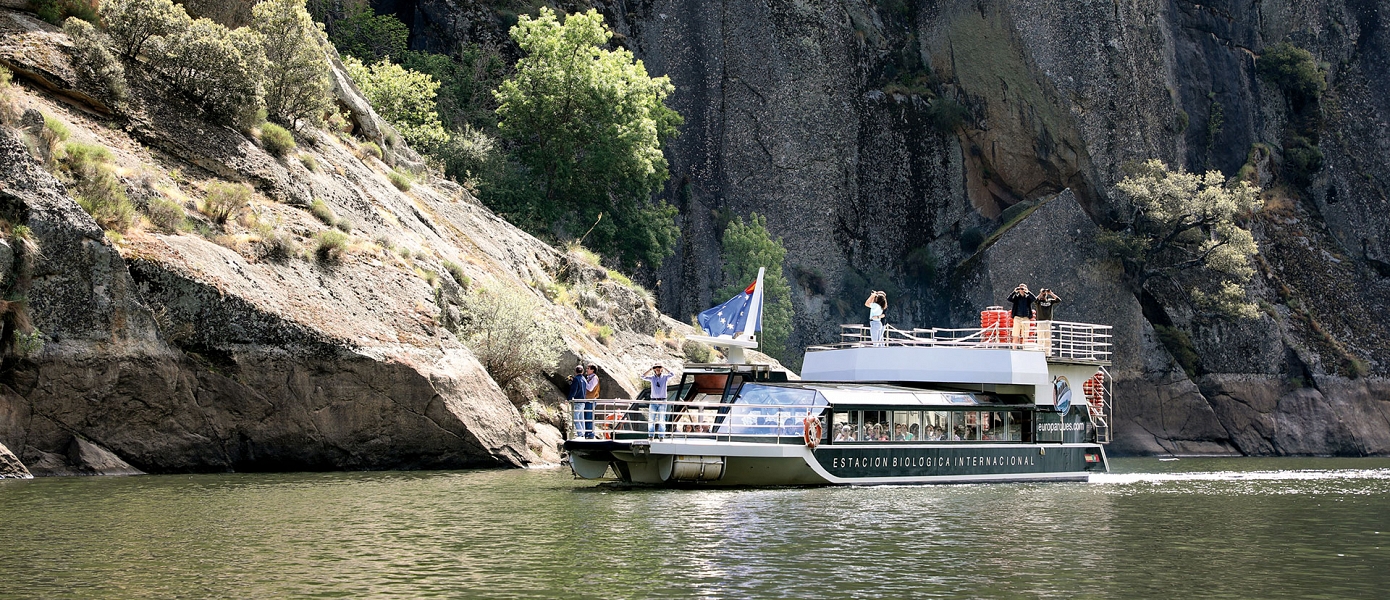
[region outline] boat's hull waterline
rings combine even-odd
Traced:
[[[1100,444],[962,444],[944,445],[891,443],[879,445],[840,445],[811,448],[804,445],[726,442],[700,440],[602,441],[572,440],[566,443],[575,472],[587,478],[601,478],[611,467],[618,478],[634,483],[664,485],[728,486],[875,485],[959,484],[1040,481],[1086,481],[1091,474],[1107,472],[1109,462]]]

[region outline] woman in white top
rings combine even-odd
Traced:
[[[876,345],[881,345],[883,331],[882,318],[887,305],[886,298],[886,294],[882,291],[873,291],[866,301],[865,306],[869,308],[870,328],[871,341]]]

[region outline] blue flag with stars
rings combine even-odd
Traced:
[[[734,336],[741,332],[748,318],[748,312],[756,286],[756,281],[742,293],[720,305],[700,313],[697,318],[699,324],[706,334],[712,337],[718,337],[723,335]],[[761,331],[761,315],[758,316],[754,326],[754,331]]]

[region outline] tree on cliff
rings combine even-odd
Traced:
[[[1204,175],[1169,169],[1160,160],[1151,160],[1144,163],[1116,186],[1129,201],[1129,217],[1120,232],[1103,231],[1098,240],[1120,258],[1137,290],[1143,290],[1155,279],[1167,280],[1182,288],[1175,277],[1181,272],[1202,270],[1216,282],[1209,290],[1191,289],[1193,301],[1202,309],[1232,317],[1255,318],[1258,314],[1255,305],[1247,300],[1244,285],[1254,274],[1250,259],[1259,251],[1252,235],[1239,222],[1262,206],[1259,189],[1244,181],[1227,182],[1219,171],[1210,171]]]
[[[450,142],[450,136],[439,120],[435,100],[440,83],[432,76],[404,68],[385,59],[368,67],[354,58],[346,57],[343,62],[350,76],[359,86],[376,111],[396,128],[413,148],[430,153]]]
[[[780,238],[774,239],[767,230],[765,217],[752,213],[747,224],[738,216],[727,225],[722,239],[725,286],[716,293],[716,298],[722,300],[740,293],[755,280],[760,267],[765,267],[764,284],[763,331],[760,341],[761,351],[780,360],[786,362],[786,342],[791,332],[793,311],[789,286],[784,275],[782,266],[787,252]]]
[[[320,45],[316,26],[305,9],[304,0],[270,0],[256,5],[253,10],[253,27],[261,35],[268,66],[264,76],[265,99],[268,115],[273,120],[290,127],[295,127],[301,122],[311,125],[321,125],[324,112],[330,107],[329,90],[329,78],[330,68],[324,50]]]
[[[568,15],[562,24],[551,9],[542,7],[539,17],[522,16],[510,33],[526,56],[516,63],[515,73],[495,90],[499,128],[516,161],[524,166],[534,192],[484,196],[495,209],[536,231],[554,227],[559,235],[575,235],[597,222],[586,244],[631,266],[643,262],[656,265],[672,253],[679,230],[674,223],[675,208],[650,198],[668,178],[667,164],[661,149],[663,141],[676,135],[682,117],[663,103],[674,89],[667,77],[650,77],[643,64],[626,49],[604,49],[612,35],[596,10]]]

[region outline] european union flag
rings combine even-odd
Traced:
[[[742,332],[748,319],[748,313],[757,284],[755,281],[742,293],[720,305],[700,313],[697,318],[699,324],[710,337],[717,337],[726,335],[732,337]],[[754,324],[754,331],[761,331],[761,313]]]

